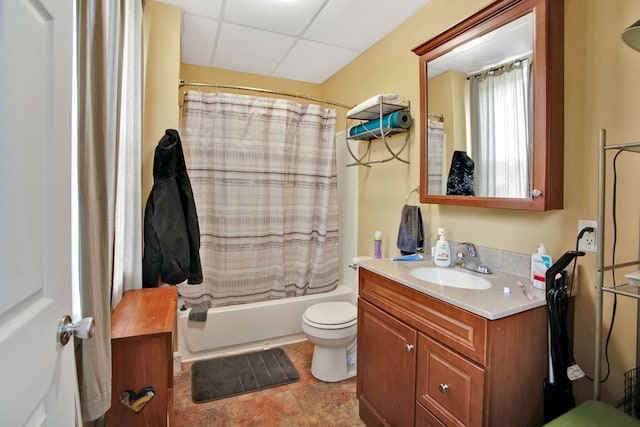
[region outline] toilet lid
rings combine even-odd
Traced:
[[[357,319],[357,308],[353,304],[346,302],[327,302],[316,304],[306,309],[303,316],[308,323],[323,326],[328,329],[347,327],[356,323]]]

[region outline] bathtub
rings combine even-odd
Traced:
[[[178,345],[177,352],[174,356],[174,370],[180,366],[180,362],[187,362],[219,356],[263,349],[302,341],[306,339],[302,330],[302,315],[306,308],[316,303],[328,301],[345,301],[356,304],[356,295],[352,288],[342,284],[333,291],[320,294],[247,304],[214,308],[209,309],[206,322],[188,321],[189,309],[180,312],[182,301],[178,301],[177,327]]]

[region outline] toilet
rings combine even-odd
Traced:
[[[356,375],[356,347],[357,325],[357,307],[350,303],[341,301],[327,302],[315,304],[307,308],[303,314],[302,323],[302,329],[309,341],[315,345],[312,359],[311,372],[314,377],[324,382],[335,382],[347,379]]]

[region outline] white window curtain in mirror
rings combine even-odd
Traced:
[[[531,111],[531,98],[530,59],[522,59],[490,71],[470,76],[470,98],[472,125],[472,157],[475,161],[474,184],[475,193],[479,196],[494,197],[525,198],[530,196],[530,188],[532,164]]]
[[[201,237],[200,251],[204,280],[203,284],[179,284],[179,290],[188,305],[214,307],[321,293],[336,289],[339,274],[338,250],[337,175],[335,161],[335,110],[315,105],[303,105],[289,100],[220,93],[205,93],[189,90],[185,96],[182,125],[182,136],[186,163],[197,208]]]
[[[77,0],[77,129],[78,258],[80,307],[82,316],[93,316],[97,324],[94,338],[76,341],[76,354],[80,396],[83,420],[90,421],[100,418],[111,405],[111,367],[110,316],[112,304],[116,305],[125,290],[141,287],[141,172],[142,5],[140,1],[118,0]]]

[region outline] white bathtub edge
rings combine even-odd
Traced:
[[[215,357],[265,349],[300,342],[306,339],[301,326],[303,312],[308,306],[325,301],[345,301],[355,304],[356,300],[355,292],[347,286],[341,285],[333,292],[266,302],[224,307],[209,310],[206,322],[194,322],[188,320],[188,311],[178,311],[178,350],[182,362],[190,362]]]

